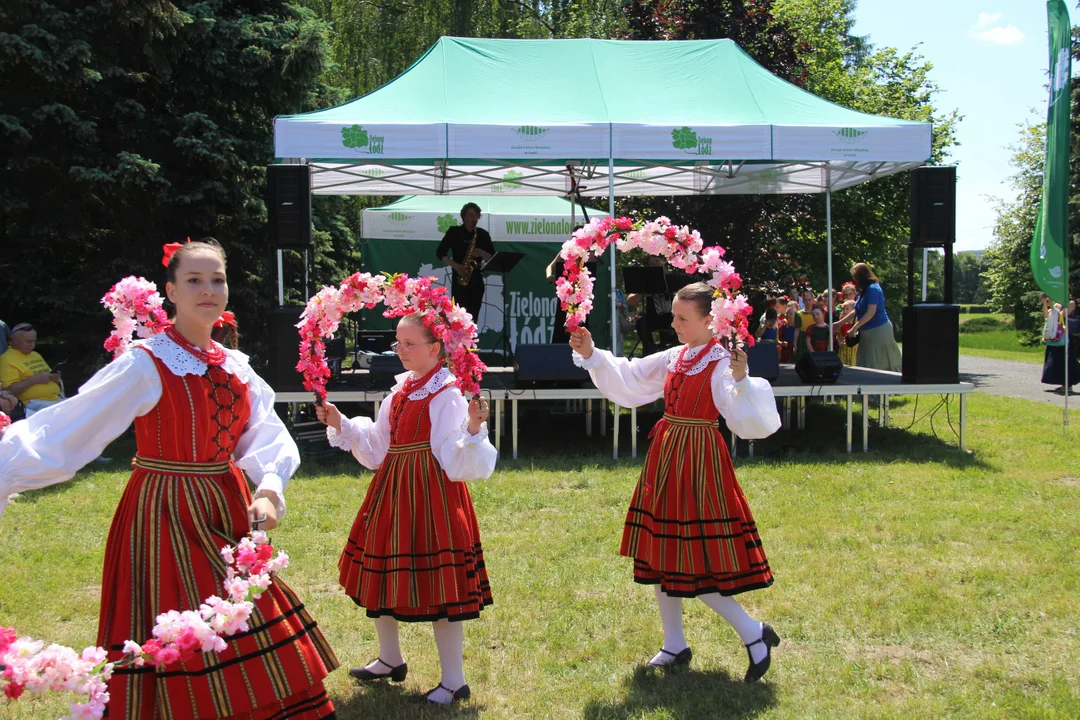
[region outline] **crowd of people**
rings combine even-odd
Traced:
[[[832,312],[831,348],[837,352],[843,364],[899,372],[901,368],[901,355],[885,305],[884,293],[879,280],[866,263],[856,263],[851,269],[851,281],[844,283],[840,291],[830,299],[828,290],[816,294],[810,289],[783,295],[766,297],[755,335],[757,342],[776,344],[780,363],[795,363],[806,353],[830,350],[830,325],[828,321],[830,308]]]

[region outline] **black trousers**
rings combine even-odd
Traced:
[[[475,324],[479,327],[479,313],[483,302],[484,290],[484,282],[475,276],[467,286],[460,286],[455,277],[452,292],[452,297],[455,303],[467,311],[472,317]]]

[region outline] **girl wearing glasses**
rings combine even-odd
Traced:
[[[397,325],[395,348],[407,373],[398,376],[390,395],[383,400],[376,420],[344,417],[329,401],[316,408],[318,419],[326,424],[331,445],[351,452],[363,466],[376,470],[339,561],[340,582],[348,595],[374,619],[379,642],[379,656],[366,666],[349,672],[359,681],[404,680],[408,670],[399,643],[399,622],[431,622],[440,659],[441,681],[426,697],[431,703],[448,704],[471,695],[463,674],[463,620],[475,618],[492,601],[475,512],[464,481],[487,478],[492,474],[498,453],[487,439],[488,402],[479,396],[467,403],[444,364],[444,351],[419,314],[403,316]]]

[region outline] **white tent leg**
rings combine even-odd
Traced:
[[[832,251],[831,203],[831,189],[826,189],[826,196],[827,245],[827,268],[828,308],[829,340],[829,350],[834,351],[834,332],[833,328],[834,312]]]
[[[921,298],[923,302],[927,302],[928,288],[928,256],[929,248],[923,248],[922,280]]]
[[[615,256],[616,250],[613,243],[610,250],[611,313],[610,325],[612,352],[616,356],[621,356],[621,348],[617,347],[618,326],[616,302],[616,260]],[[608,207],[609,215],[613,218],[615,217],[614,184],[614,167],[613,158],[609,157],[608,172],[609,200]]]
[[[279,248],[276,252],[277,256],[277,269],[278,291],[278,299],[279,307],[284,307],[284,293],[283,270],[283,251]]]

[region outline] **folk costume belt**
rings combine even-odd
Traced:
[[[675,416],[665,413],[662,418],[670,424],[686,426],[711,427],[718,427],[718,421],[701,418],[691,418]]]
[[[694,418],[680,417],[665,413],[661,419],[669,425],[680,426],[695,428],[718,428],[717,421],[700,418]],[[653,426],[649,434],[649,440],[653,438],[661,426],[660,421]]]
[[[423,451],[430,449],[431,446],[429,441],[422,441],[418,442],[405,444],[390,445],[387,452],[389,454],[400,454]]]
[[[160,459],[145,458],[137,455],[132,459],[132,466],[155,472],[176,475],[221,475],[230,471],[230,461],[211,463],[193,463]]]

